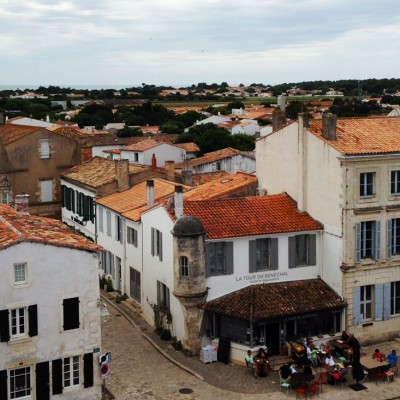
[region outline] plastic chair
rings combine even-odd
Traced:
[[[304,394],[305,399],[307,396],[307,392],[306,388],[302,387],[298,387],[295,389],[296,393],[296,399],[298,399],[302,393],[303,394]]]
[[[310,397],[315,395],[316,393],[319,398],[319,390],[318,385],[317,387],[314,383],[312,384],[308,387],[308,392],[310,393]]]
[[[245,359],[246,365],[246,370],[251,372],[254,376],[255,372],[255,367],[254,363],[252,363]]]
[[[388,371],[387,371],[384,373],[386,377],[388,383],[389,382],[394,382],[395,378],[395,374],[393,370],[391,369]]]
[[[285,389],[287,393],[287,395],[289,394],[289,390],[291,386],[287,379],[282,378],[281,373],[281,371],[279,371],[280,386],[280,390]]]
[[[316,380],[313,382],[313,386],[316,386],[318,390],[318,394],[321,393],[323,393],[322,386],[322,381],[320,380]]]

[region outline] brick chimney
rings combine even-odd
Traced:
[[[154,180],[147,180],[147,207],[150,208],[154,206]]]
[[[333,141],[337,139],[336,134],[336,122],[337,116],[331,113],[326,113],[322,114],[322,135],[325,139]]]
[[[18,215],[29,215],[29,195],[27,194],[23,194],[19,195],[16,195],[15,198],[15,209]]]
[[[174,200],[175,208],[175,216],[177,219],[182,216],[183,216],[183,187],[179,185],[180,186],[175,186]]]
[[[117,190],[121,192],[126,190],[130,188],[129,183],[129,160],[127,159],[120,159],[122,160],[117,160],[115,166],[116,170],[117,186]]]
[[[275,107],[272,114],[272,120],[273,132],[274,132],[281,129],[285,124],[286,123],[286,119],[285,115],[281,110],[279,107]]]
[[[157,167],[157,160],[155,155],[154,152],[152,156],[151,165],[152,169],[156,169]]]
[[[165,161],[165,168],[167,175],[167,179],[171,181],[174,181],[175,179],[175,162],[173,161]]]

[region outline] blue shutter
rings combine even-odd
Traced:
[[[381,258],[381,242],[380,238],[381,234],[381,222],[379,221],[375,221],[375,244],[374,248],[375,252],[374,256],[375,260],[380,260]]]
[[[387,236],[386,240],[387,248],[387,259],[390,259],[392,256],[391,237],[392,239],[392,220],[390,219],[388,220],[387,221]]]
[[[383,319],[387,320],[391,318],[391,283],[389,282],[383,284]]]
[[[375,320],[379,321],[383,319],[383,293],[384,289],[382,284],[379,284],[375,285]]]
[[[357,223],[356,226],[356,263],[360,263],[361,261],[361,223]]]
[[[359,287],[355,287],[353,293],[353,323],[354,325],[358,325],[361,323],[360,306],[360,296],[361,288]]]
[[[233,242],[226,242],[225,247],[225,274],[228,275],[233,274],[234,270],[233,250]]]

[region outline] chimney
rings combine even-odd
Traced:
[[[304,128],[308,128],[309,126],[309,124],[310,114],[306,112],[304,113],[299,113],[298,116],[299,125]]]
[[[272,114],[272,118],[273,132],[279,130],[285,125],[286,119],[284,114],[279,107],[275,107]]]
[[[115,166],[116,170],[117,186],[117,190],[121,192],[126,190],[130,188],[129,183],[129,160],[127,159],[120,159],[122,160],[117,160]]]
[[[193,168],[192,163],[190,159],[185,159],[183,167],[181,174],[182,174],[182,180],[183,184],[190,186],[194,186],[193,181]]]
[[[4,119],[4,115],[1,111],[0,114],[0,125],[4,124],[5,120]]]
[[[152,169],[156,169],[157,167],[157,160],[155,155],[154,152],[152,156],[151,165]]]
[[[22,195],[16,195],[15,200],[15,209],[18,215],[29,215],[29,195],[25,194],[20,194]]]
[[[337,117],[335,114],[329,113],[325,113],[323,114],[322,115],[322,135],[325,139],[333,141],[337,139],[336,136],[336,121]]]
[[[154,180],[147,180],[147,207],[150,208],[154,206]]]
[[[277,98],[277,104],[283,113],[284,111],[285,113],[285,95],[279,95]]]
[[[175,162],[173,161],[165,161],[165,168],[167,175],[167,180],[174,181],[175,179]]]
[[[46,116],[46,122],[50,122],[50,118],[48,113]]]
[[[174,200],[175,208],[175,216],[177,219],[182,216],[183,216],[183,187],[179,185],[180,186],[175,186]]]

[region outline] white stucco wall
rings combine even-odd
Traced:
[[[178,163],[184,160],[186,152],[185,150],[175,146],[164,143],[158,146],[157,146],[145,151],[140,152],[136,152],[139,156],[137,163],[152,166],[152,157],[154,153],[157,161],[157,167],[163,167],[165,164],[165,162],[170,160]],[[135,162],[134,157],[135,151],[127,151],[123,149],[121,151],[121,159],[127,159],[131,162]]]
[[[107,158],[111,155],[108,153],[104,153],[104,151],[109,150],[119,149],[124,147],[124,145],[120,145],[112,145],[96,146],[92,146],[92,157],[96,157],[96,156],[104,158]],[[112,155],[115,156],[115,154]]]
[[[157,207],[142,215],[143,233],[143,298],[142,307],[147,320],[154,325],[154,313],[151,304],[157,304],[157,280],[168,286],[170,293],[170,311],[173,317],[172,332],[179,340],[185,335],[183,315],[183,311],[179,301],[173,294],[174,288],[173,257],[173,237],[171,233],[173,226],[172,220],[163,207]],[[162,232],[163,242],[163,261],[159,260],[158,256],[151,256],[151,228],[154,228]]]
[[[95,222],[87,221],[82,225],[74,221],[73,218],[78,218],[76,219],[83,220],[78,214],[68,210],[63,206],[61,210],[62,216],[62,221],[75,230],[92,239],[95,240]],[[71,188],[77,192],[83,193],[84,195],[92,197],[94,202],[95,197],[95,193],[72,183],[68,181],[61,179],[61,185]],[[76,208],[77,201],[76,198],[76,193],[75,195],[75,210]]]
[[[0,266],[3,279],[0,280],[0,309],[7,309],[32,305],[37,305],[38,317],[38,335],[17,343],[0,343],[0,370],[19,367],[21,362],[26,366],[33,365],[39,362],[88,353],[101,346],[101,332],[100,315],[97,302],[99,298],[98,269],[98,255],[84,251],[33,243],[24,242],[10,247],[1,251]],[[79,297],[80,303],[80,328],[63,332],[63,298]],[[66,391],[57,397],[64,399],[99,399],[101,383],[96,354],[94,354],[94,384],[92,388],[77,390]],[[27,262],[28,280],[27,284],[14,286],[14,275],[13,264]],[[83,360],[81,366],[81,376],[83,381]]]
[[[234,156],[225,158],[218,161],[220,164],[219,170],[225,171],[229,173],[234,173],[238,171],[241,171],[249,173],[256,171],[256,160],[252,158],[244,156],[240,154]],[[210,172],[217,171],[217,162],[210,162],[212,163],[207,163],[196,166],[193,167],[195,173],[206,173]]]

